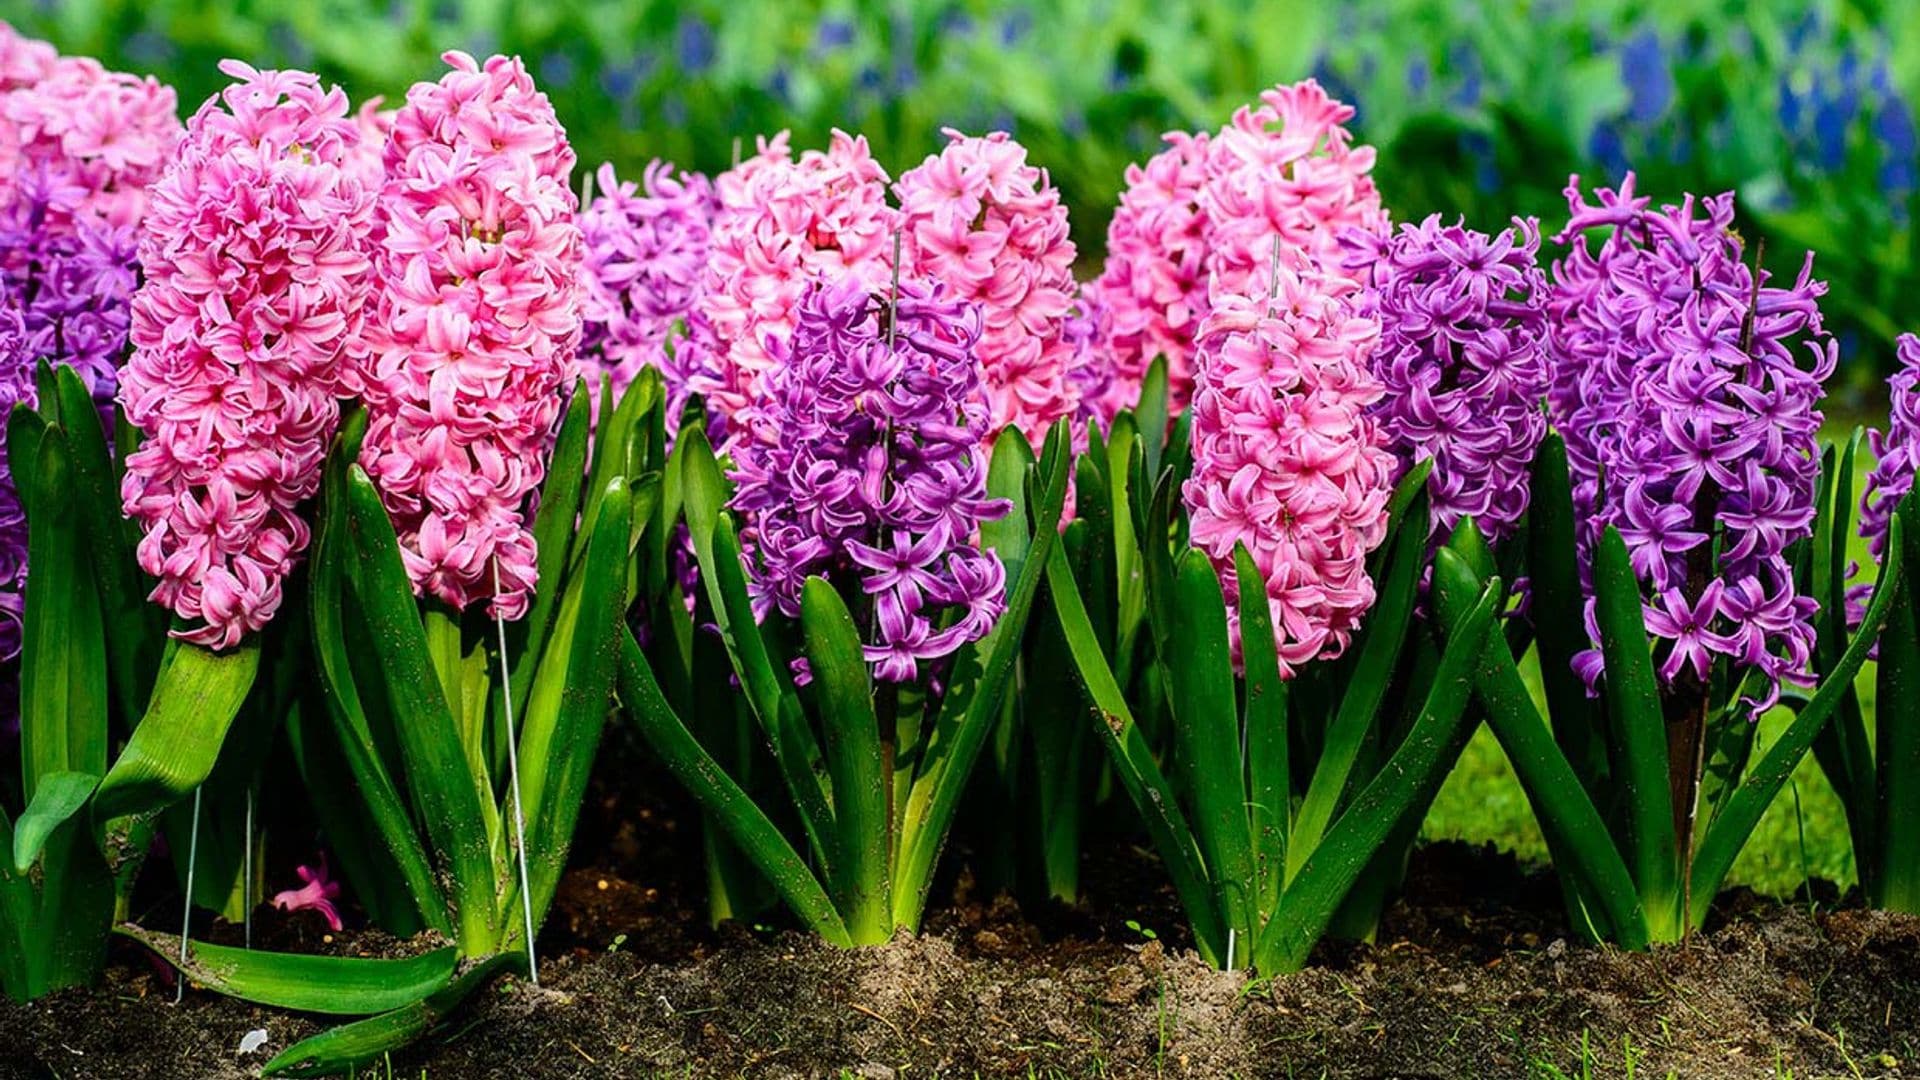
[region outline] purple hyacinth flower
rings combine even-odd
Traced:
[[[1418,461],[1433,461],[1428,485],[1433,538],[1443,539],[1468,515],[1492,543],[1510,536],[1529,505],[1529,466],[1548,425],[1539,405],[1551,375],[1545,348],[1546,279],[1536,263],[1540,240],[1537,222],[1516,219],[1513,227],[1494,236],[1444,223],[1436,215],[1387,235],[1352,229],[1342,237],[1345,265],[1365,286],[1363,310],[1382,327],[1371,366],[1387,392],[1371,409],[1385,432],[1403,473]]]
[[[983,441],[990,419],[974,351],[982,326],[976,306],[947,298],[939,287],[903,281],[893,310],[852,278],[813,285],[801,303],[791,338],[774,343],[776,366],[767,374],[764,438],[747,441],[735,451],[735,509],[743,514],[743,536],[756,615],[799,616],[802,585],[810,575],[859,585],[867,630],[866,657],[881,681],[904,682],[918,678],[924,662],[945,656],[987,633],[1004,608],[1005,571],[997,556],[972,543],[981,522],[1004,515],[1009,504],[986,497]]]
[[[1573,179],[1567,190],[1572,219],[1558,240],[1573,247],[1555,266],[1548,308],[1554,368],[1548,410],[1566,443],[1574,496],[1589,635],[1598,642],[1590,564],[1594,544],[1608,525],[1620,530],[1644,590],[1647,629],[1668,644],[1657,659],[1667,682],[1689,676],[1702,682],[1716,657],[1758,677],[1759,694],[1746,702],[1755,714],[1776,702],[1781,682],[1808,684],[1816,601],[1797,594],[1785,551],[1813,527],[1823,381],[1835,366],[1836,345],[1823,328],[1817,302],[1827,287],[1812,278],[1810,254],[1791,287],[1774,287],[1750,265],[1733,225],[1732,194],[1655,208],[1634,193],[1631,173],[1618,191],[1600,189],[1590,204]],[[1575,665],[1591,684],[1601,672],[1597,648]]]

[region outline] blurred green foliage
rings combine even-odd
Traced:
[[[1287,0],[1059,0],[1049,3],[988,0],[320,0],[211,4],[196,0],[43,0],[5,17],[67,50],[172,81],[188,110],[219,86],[218,58],[316,69],[362,99],[436,76],[442,49],[520,52],[553,98],[586,164],[609,159],[628,171],[655,155],[708,171],[724,168],[753,136],[791,126],[798,146],[822,144],[832,126],[868,134],[881,161],[897,173],[940,146],[940,127],[1013,129],[1068,195],[1082,249],[1095,259],[1126,165],[1151,153],[1166,128],[1215,128],[1263,87],[1313,74],[1359,107],[1358,133],[1380,148],[1379,183],[1398,218],[1461,213],[1486,228],[1513,214],[1538,214],[1550,235],[1564,218],[1567,174],[1612,185],[1630,164],[1656,199],[1736,189],[1748,228],[1766,236],[1768,264],[1791,274],[1811,247],[1832,287],[1829,316],[1843,336],[1847,382],[1856,389],[1891,364],[1893,335],[1920,326],[1920,259],[1911,211],[1919,170],[1912,102],[1920,92],[1920,23],[1913,0],[1512,0],[1482,4],[1427,0],[1303,4]]]

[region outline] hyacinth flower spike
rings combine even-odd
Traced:
[[[1526,790],[1567,889],[1574,923],[1583,934],[1631,947],[1683,938],[1704,921],[1727,871],[1764,811],[1841,705],[1880,628],[1896,612],[1902,561],[1889,561],[1852,639],[1836,615],[1815,636],[1815,596],[1844,611],[1844,517],[1851,503],[1851,458],[1816,451],[1819,385],[1834,361],[1815,302],[1824,289],[1805,269],[1790,287],[1773,287],[1744,254],[1731,229],[1731,195],[1652,209],[1627,180],[1619,191],[1601,190],[1595,205],[1569,184],[1571,253],[1554,267],[1548,322],[1556,366],[1547,401],[1556,428],[1534,459],[1526,556],[1548,714],[1533,706],[1505,641],[1490,646],[1476,675],[1476,696]],[[1433,581],[1440,611],[1457,611],[1490,571],[1490,561],[1441,555]],[[1778,701],[1796,711],[1792,722],[1755,761],[1755,717]],[[1585,631],[1561,613],[1585,610]],[[1584,234],[1603,225],[1612,233],[1597,243]],[[1625,808],[1610,822],[1601,807]],[[1904,530],[1895,516],[1893,550]]]
[[[309,536],[301,504],[318,484],[319,462],[337,416],[335,374],[358,340],[367,261],[361,245],[372,196],[339,168],[356,141],[342,94],[299,72],[262,72],[228,62],[235,84],[201,108],[153,184],[133,199],[97,171],[104,202],[79,202],[36,188],[61,167],[13,177],[35,227],[116,228],[145,213],[138,253],[142,279],[123,325],[109,311],[72,304],[54,338],[105,357],[118,354],[117,327],[128,326],[133,352],[116,391],[126,421],[110,456],[98,399],[113,383],[111,368],[70,351],[57,371],[42,363],[36,383],[37,412],[17,409],[9,424],[9,461],[21,478],[33,573],[23,611],[22,746],[27,807],[3,888],[22,891],[8,911],[38,909],[70,924],[64,928],[4,927],[26,945],[0,967],[8,992],[25,997],[90,978],[100,962],[117,890],[140,865],[158,815],[208,778],[261,665],[262,643]],[[9,255],[29,266],[78,254],[58,236]],[[315,267],[296,302],[302,319],[287,321],[296,301],[286,274],[266,273],[290,257]],[[110,770],[108,722],[114,716],[132,731]],[[114,512],[116,496],[138,531],[137,545]],[[209,272],[213,260],[246,273]],[[172,613],[171,636],[157,616]]]
[[[1271,242],[1252,297],[1218,296],[1198,336],[1191,458],[1163,466],[1150,499],[1135,498],[1132,559],[1142,566],[1151,657],[1146,677],[1120,678],[1084,597],[1098,595],[1099,581],[1081,582],[1061,549],[1051,556],[1048,571],[1056,618],[1114,771],[1145,820],[1190,919],[1201,954],[1215,965],[1276,973],[1299,968],[1367,867],[1431,797],[1465,741],[1469,674],[1505,600],[1499,582],[1490,580],[1467,612],[1434,628],[1431,642],[1410,632],[1427,548],[1427,462],[1419,463],[1395,486],[1383,434],[1366,410],[1380,392],[1365,366],[1378,326],[1358,312],[1352,279],[1322,271],[1315,261]],[[1385,703],[1401,656],[1417,647],[1435,650],[1424,677],[1404,687],[1405,711]],[[1326,735],[1310,768],[1291,762],[1289,725],[1304,719]],[[1135,717],[1169,717],[1165,747]],[[1384,762],[1369,774],[1360,749],[1382,739]],[[1135,490],[1145,491],[1142,449],[1129,447]]]
[[[744,441],[724,474],[700,430],[683,430],[680,485],[707,600],[749,711],[771,752],[804,833],[805,857],[706,750],[668,702],[654,671],[686,679],[673,654],[624,641],[619,696],[653,749],[808,926],[836,945],[874,944],[919,927],[936,861],[972,768],[997,717],[1049,550],[1057,548],[1068,461],[1066,425],[1056,425],[1037,461],[1016,426],[999,435],[989,471],[980,445],[991,421],[975,349],[982,336],[982,313],[937,284],[903,279],[878,295],[855,274],[808,288],[766,379],[767,396],[754,410],[768,440]]]

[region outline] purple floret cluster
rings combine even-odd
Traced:
[[[761,408],[766,438],[742,441],[735,455],[735,509],[741,513],[756,613],[798,617],[804,581],[818,574],[844,588],[855,582],[865,599],[866,657],[882,681],[905,682],[917,678],[923,662],[939,659],[987,633],[1004,609],[1005,571],[997,556],[974,544],[979,523],[1006,514],[1008,505],[985,494],[986,462],[980,446],[991,422],[975,351],[982,325],[977,306],[949,298],[939,286],[903,281],[892,303],[852,277],[808,287],[789,339],[778,341]]]
[[[1549,308],[1556,365],[1548,399],[1551,417],[1567,444],[1584,567],[1605,527],[1619,529],[1646,593],[1646,629],[1667,644],[1656,657],[1662,679],[1705,681],[1717,656],[1758,677],[1758,690],[1747,702],[1757,714],[1777,700],[1781,683],[1808,684],[1817,602],[1797,593],[1786,549],[1812,531],[1823,382],[1836,364],[1835,342],[1824,330],[1817,304],[1826,286],[1812,277],[1810,255],[1791,287],[1772,287],[1734,231],[1732,194],[1654,208],[1634,192],[1631,174],[1618,190],[1600,189],[1591,203],[1573,180],[1566,189],[1572,218],[1558,240],[1572,248],[1555,266]],[[1598,649],[1583,654],[1578,666],[1591,683],[1601,673]],[[1586,611],[1589,634],[1599,641],[1591,597]]]

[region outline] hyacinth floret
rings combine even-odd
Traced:
[[[809,150],[792,160],[785,133],[760,143],[758,153],[714,182],[721,206],[711,229],[705,286],[696,307],[712,331],[714,383],[707,395],[709,409],[727,421],[727,446],[772,436],[754,417],[758,404],[765,399],[763,380],[776,363],[776,344],[792,332],[800,302],[813,282],[851,276],[870,289],[880,289],[891,277],[892,238],[900,226],[900,213],[887,204],[888,174],[872,156],[865,138],[834,130],[827,150]]]
[[[1360,311],[1380,323],[1380,340],[1373,353],[1371,368],[1386,392],[1372,408],[1403,473],[1419,461],[1432,461],[1428,483],[1433,537],[1443,540],[1461,519],[1470,516],[1490,542],[1510,537],[1528,506],[1530,464],[1547,427],[1541,404],[1550,376],[1545,327],[1546,279],[1537,262],[1540,236],[1536,221],[1519,219],[1494,237],[1433,216],[1388,234],[1353,229],[1342,237],[1345,269],[1357,275],[1364,289]]]
[[[599,195],[579,214],[584,246],[580,301],[583,324],[580,358],[610,379],[616,394],[622,393],[644,366],[660,369],[666,391],[669,427],[675,427],[690,395],[708,392],[718,381],[712,362],[713,336],[698,303],[705,288],[712,222],[720,206],[712,183],[700,173],[676,172],[670,164],[655,160],[646,167],[641,184],[620,180],[609,163],[597,172]]]
[[[1005,571],[997,556],[973,543],[980,523],[1006,514],[1009,505],[986,497],[983,440],[991,422],[974,353],[983,329],[977,307],[950,297],[940,285],[905,280],[891,305],[853,277],[811,287],[799,306],[791,339],[774,345],[780,359],[768,376],[764,417],[774,439],[744,443],[736,459],[734,508],[742,513],[755,612],[799,616],[802,586],[810,575],[857,587],[868,600],[866,656],[881,681],[911,682],[927,663],[987,634],[1004,609]]]
[[[569,179],[575,158],[551,105],[517,57],[493,56],[482,65],[466,53],[450,52],[443,57],[452,69],[437,82],[415,84],[394,120],[386,151],[386,179],[374,218],[376,287],[369,314],[369,356],[352,380],[366,402],[370,421],[360,457],[396,524],[403,558],[416,591],[460,609],[486,597],[495,616],[515,620],[526,612],[537,577],[535,544],[525,518],[527,498],[540,486],[581,333],[577,279],[583,251]]]
[[[1199,334],[1192,414],[1193,472],[1183,487],[1194,545],[1206,552],[1223,578],[1236,659],[1242,647],[1237,609],[1236,546],[1244,543],[1265,583],[1283,679],[1292,677],[1302,663],[1342,653],[1375,598],[1365,559],[1385,539],[1394,462],[1379,424],[1369,413],[1384,392],[1367,367],[1379,326],[1358,312],[1356,290],[1350,277],[1322,272],[1310,258],[1293,257],[1273,262],[1271,297],[1217,296]]]
[[[1076,290],[1072,270],[1077,251],[1069,236],[1067,209],[1045,170],[1028,164],[1026,148],[1002,131],[975,138],[947,128],[948,145],[900,178],[894,187],[904,215],[903,273],[939,281],[956,297],[979,305],[984,325],[977,351],[993,419],[988,438],[1013,425],[1036,446],[1055,422],[1077,414],[1079,386],[1072,376],[1076,348],[1062,336]]]
[[[1810,253],[1793,285],[1782,289],[1755,272],[1735,231],[1732,194],[1652,208],[1628,176],[1618,191],[1600,189],[1590,203],[1573,178],[1566,191],[1572,217],[1557,241],[1573,247],[1554,267],[1548,315],[1555,369],[1548,395],[1549,412],[1567,445],[1585,581],[1590,585],[1592,547],[1607,525],[1620,530],[1644,590],[1647,630],[1669,644],[1656,657],[1663,680],[1704,686],[1714,661],[1723,658],[1759,677],[1758,694],[1745,699],[1756,715],[1777,700],[1781,682],[1808,683],[1816,601],[1797,594],[1786,548],[1810,534],[1813,523],[1823,382],[1836,364],[1836,344],[1824,330],[1817,302],[1827,286],[1813,279]],[[1576,662],[1591,685],[1601,672],[1597,647]],[[1586,617],[1591,638],[1600,640],[1591,596]]]
[[[144,281],[132,302],[132,355],[120,378],[119,401],[146,441],[129,457],[122,492],[125,511],[144,529],[138,561],[159,582],[151,597],[194,625],[175,632],[186,640],[220,649],[270,620],[281,601],[283,580],[307,545],[310,530],[298,511],[318,486],[322,459],[337,423],[341,370],[352,363],[364,335],[363,302],[369,285],[368,231],[374,196],[346,166],[359,140],[344,93],[301,71],[259,71],[230,59],[220,69],[237,81],[201,107],[151,195],[149,215],[138,245]]]

